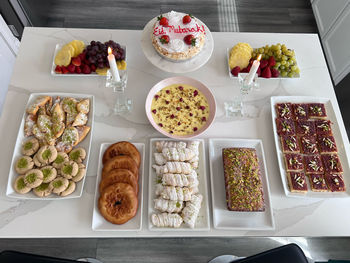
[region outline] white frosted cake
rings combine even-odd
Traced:
[[[188,14],[172,11],[158,17],[157,21],[154,25],[151,37],[153,46],[160,55],[172,60],[181,61],[189,59],[200,53],[205,43],[206,33],[204,25],[201,23],[194,17]]]

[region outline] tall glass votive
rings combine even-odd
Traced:
[[[121,81],[117,81],[114,79],[110,70],[107,71],[106,82],[106,88],[108,88],[112,89],[116,96],[115,102],[113,110],[114,114],[121,115],[131,112],[132,108],[132,101],[130,98],[126,98],[125,94],[125,90],[127,83],[127,71],[125,70],[119,70],[120,80]]]

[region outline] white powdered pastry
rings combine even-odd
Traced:
[[[193,194],[193,190],[192,188],[184,187],[164,186],[160,184],[157,184],[156,187],[156,195],[158,195],[165,199],[176,201],[187,201],[191,200],[192,192]]]
[[[171,148],[163,148],[162,153],[165,158],[169,161],[178,161],[183,162],[188,161],[195,157],[195,152],[190,149],[186,148],[182,148],[178,149],[174,147],[169,147]]]
[[[182,162],[167,162],[165,165],[161,166],[156,165],[152,165],[152,166],[156,171],[157,174],[172,173],[176,173],[189,174],[191,173],[193,169],[190,163]]]
[[[179,141],[181,142],[173,141],[157,141],[155,144],[155,145],[157,152],[161,153],[164,147],[165,148],[174,147],[178,149],[182,148],[186,148],[187,146],[186,142]]]
[[[152,214],[152,217],[151,217],[153,225],[159,227],[173,227],[178,228],[182,224],[183,220],[180,215],[179,215],[175,213],[174,214],[168,213],[163,213],[161,214]]]
[[[185,223],[189,225],[192,228],[194,228],[196,220],[198,216],[201,207],[202,199],[203,201],[203,196],[199,194],[195,195],[192,195],[192,197],[190,201],[186,202],[186,206],[185,207],[182,211],[182,217]]]
[[[162,212],[174,213],[178,213],[181,212],[184,206],[184,202],[182,201],[177,201],[169,200],[161,198],[156,198],[158,199],[154,199],[154,208]]]
[[[173,174],[169,173],[165,174],[162,175],[162,184],[165,185],[173,186],[186,187],[190,187],[190,188],[198,186],[199,183],[197,178],[197,174],[195,170],[194,170],[189,174]]]
[[[154,156],[156,165],[160,165],[161,166],[165,164],[166,164],[167,160],[165,158],[162,153],[154,153]]]

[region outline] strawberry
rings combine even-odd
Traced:
[[[244,68],[240,71],[243,73],[248,73],[249,71],[247,67],[245,68]]]
[[[68,74],[69,72],[67,68],[68,67],[63,66],[61,67],[62,69],[62,73],[64,74]]]
[[[91,72],[91,70],[89,66],[88,65],[84,65],[83,69],[82,70],[83,73],[86,74],[90,74]]]
[[[80,74],[81,74],[82,71],[80,66],[76,66],[75,69],[75,73]]]
[[[74,66],[71,62],[71,64],[67,66],[67,70],[71,73],[74,73],[75,71],[75,64]]]
[[[274,56],[270,56],[272,57],[269,57],[268,62],[268,66],[271,67],[275,66],[276,62]]]
[[[163,44],[168,44],[170,40],[170,37],[167,35],[162,35],[160,38],[160,42]]]
[[[260,63],[260,68],[263,69],[268,65],[268,61],[266,60],[261,60]]]
[[[187,24],[191,22],[192,19],[190,19],[194,17],[190,14],[187,15],[186,14],[183,18],[183,24]]]
[[[85,51],[80,54],[78,56],[81,60],[82,62],[86,57],[86,52]]]
[[[190,45],[195,46],[196,42],[196,38],[191,34],[184,37],[184,42],[188,45]]]
[[[61,67],[57,65],[54,71],[55,71],[56,74],[62,74],[62,68]]]
[[[73,57],[71,61],[71,63],[75,66],[80,66],[81,64],[81,59],[78,55],[77,57]]]
[[[271,69],[271,74],[273,78],[275,78],[279,77],[279,73],[280,74],[278,70],[274,68]]]
[[[91,69],[91,71],[95,72],[96,71],[96,67],[93,63],[90,67]]]
[[[272,74],[271,73],[270,67],[265,67],[262,72],[261,77],[266,78],[271,78]]]
[[[238,76],[239,71],[240,73],[240,68],[241,67],[237,66],[235,67],[231,70],[231,74],[234,76]]]
[[[259,67],[256,73],[258,76],[259,78],[261,75],[261,68]]]
[[[159,24],[165,27],[168,27],[169,26],[168,21],[169,20],[165,17],[163,17],[162,15],[157,18],[159,22]]]

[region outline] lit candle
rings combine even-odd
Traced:
[[[245,83],[245,85],[250,85],[253,80],[258,69],[260,65],[261,53],[253,63],[249,72],[244,81]]]
[[[108,49],[108,57],[109,65],[113,78],[116,82],[119,82],[120,80],[120,78],[116,62],[115,57],[112,53],[112,50],[109,46]]]

